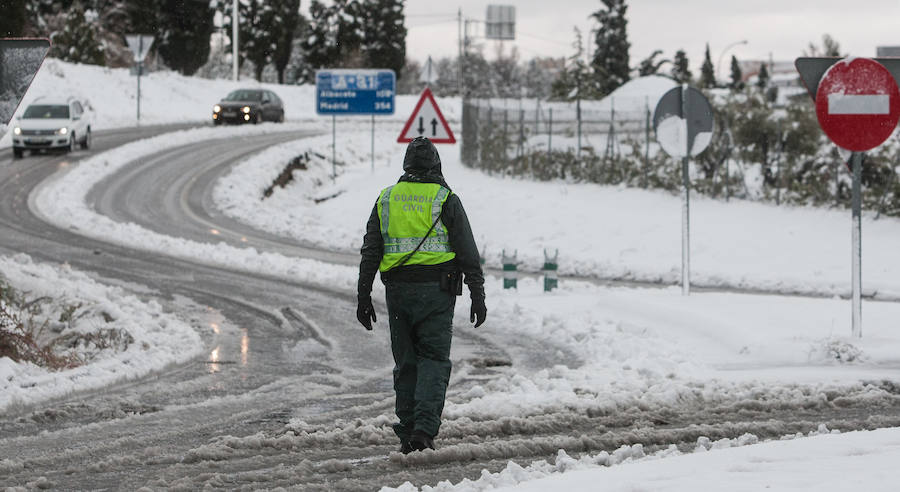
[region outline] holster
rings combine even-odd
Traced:
[[[463,289],[463,279],[462,272],[456,271],[447,271],[441,273],[440,286],[441,290],[461,297]]]

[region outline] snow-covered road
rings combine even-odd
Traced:
[[[607,464],[696,448],[698,440],[734,438],[729,447],[814,430],[821,424],[844,430],[900,426],[899,392],[888,381],[767,384],[740,374],[754,364],[773,364],[762,340],[724,340],[750,359],[729,368],[737,359],[692,358],[681,350],[698,345],[721,321],[710,320],[707,327],[671,327],[697,337],[672,347],[661,343],[638,304],[651,303],[657,315],[686,319],[665,289],[637,300],[631,289],[605,291],[577,285],[541,301],[536,281],[523,281],[518,295],[491,289],[495,329],[470,330],[458,319],[454,350],[455,371],[439,451],[406,457],[390,453],[397,447],[392,432],[389,354],[383,325],[372,335],[361,330],[353,320],[354,299],[343,267],[293,262],[316,251],[298,241],[261,232],[218,211],[212,201],[216,178],[254,151],[287,137],[277,131],[259,130],[265,134],[250,138],[206,136],[172,150],[149,147],[140,158],[127,159],[87,194],[90,213],[46,215],[51,206],[42,204],[43,220],[29,209],[27,192],[62,170],[77,183],[71,167],[89,173],[90,163],[74,166],[68,157],[34,158],[2,167],[7,186],[0,207],[6,248],[22,250],[41,260],[69,263],[153,299],[162,299],[166,309],[189,321],[203,337],[202,355],[185,364],[163,368],[152,376],[54,400],[39,408],[14,411],[0,418],[0,444],[19,452],[0,461],[0,473],[12,483],[78,488],[197,487],[277,487],[370,489],[410,482],[419,486],[480,477],[483,470],[507,473],[500,482],[509,483],[508,461],[525,464],[555,456],[560,449]],[[603,296],[618,316],[633,301],[635,318],[581,323],[577,307],[591,305],[583,294]],[[710,382],[689,374],[712,366],[736,376],[733,382]],[[535,464],[512,482],[569,466],[560,458],[551,468]],[[207,251],[249,246],[256,248],[221,258]],[[540,306],[571,311],[566,319],[542,314]],[[43,221],[64,221],[70,216],[84,222],[54,227]],[[254,258],[277,251],[258,272]],[[710,300],[710,304],[734,305],[734,299]],[[602,462],[603,453],[615,451],[617,458]],[[782,314],[789,305],[772,300]],[[486,477],[475,489],[493,483]]]

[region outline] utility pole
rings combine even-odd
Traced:
[[[458,75],[457,79],[458,91],[459,96],[462,97],[462,59],[463,45],[462,22],[462,15],[461,8],[459,8],[458,13]]]
[[[233,66],[233,80],[237,81],[239,77],[238,43],[239,29],[238,31],[239,15],[239,0],[233,0],[232,19],[232,44]]]

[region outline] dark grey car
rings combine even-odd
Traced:
[[[259,123],[265,121],[284,122],[284,109],[282,100],[272,91],[264,89],[238,89],[230,93],[214,106],[212,117],[214,124],[231,123]]]

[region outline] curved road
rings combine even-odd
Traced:
[[[791,406],[758,394],[751,400],[686,401],[673,408],[623,408],[613,412],[600,400],[595,408],[560,409],[536,415],[495,420],[449,419],[442,429],[438,452],[401,457],[389,427],[392,399],[388,338],[384,322],[371,334],[356,326],[354,293],[327,290],[279,278],[238,272],[159,254],[136,251],[48,225],[28,208],[28,193],[57,170],[91,154],[173,128],[146,128],[96,133],[92,151],[22,158],[0,157],[0,253],[24,252],[41,261],[64,263],[159,302],[193,324],[204,337],[205,355],[188,363],[106,389],[76,394],[33,408],[16,409],[0,416],[0,486],[48,486],[58,489],[200,489],[204,487],[250,489],[282,487],[309,490],[371,490],[408,481],[420,486],[480,477],[481,470],[499,471],[512,459],[524,466],[537,459],[551,460],[561,446],[571,453],[611,451],[624,444],[643,443],[649,450],[674,444],[690,449],[698,437],[736,437],[749,431],[763,438],[808,431],[820,423],[845,430],[900,425],[900,387],[887,382],[826,394],[798,386],[799,399]],[[131,163],[96,186],[87,199],[98,212],[163,233],[199,241],[220,242],[344,264],[356,264],[356,255],[332,254],[263,232],[223,216],[211,204],[211,189],[217,178],[246,156],[299,135],[287,132],[250,139],[218,139],[164,151]],[[577,366],[580,361],[547,348],[548,340],[503,340],[459,326],[453,343],[455,370],[449,399],[464,403],[468,390],[501,374],[533,371],[559,364]]]

